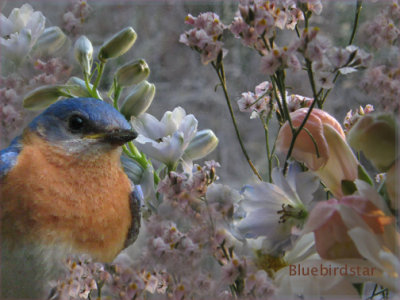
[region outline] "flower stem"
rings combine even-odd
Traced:
[[[262,122],[264,127],[265,137],[266,147],[268,163],[268,179],[271,184],[272,182],[272,164],[273,152],[271,152],[269,144],[269,121],[271,117],[272,113],[272,109],[271,109],[265,121],[262,117]]]
[[[105,64],[106,63],[101,61],[99,67],[98,66],[98,71],[96,79],[93,85],[92,92],[94,92],[97,88],[99,84],[104,71]]]
[[[294,130],[291,119],[289,111],[287,104],[286,94],[285,79],[285,75],[284,71],[280,70],[276,72],[276,78],[275,78],[277,86],[281,95],[281,99],[283,106],[284,113],[285,118],[288,122],[293,133]]]
[[[117,84],[115,80],[115,84],[114,95],[113,103],[114,109],[115,107],[118,111],[119,110],[118,106],[118,102],[120,95],[122,91],[122,87],[118,85],[118,82]]]
[[[291,156],[294,146],[296,140],[299,134],[303,128],[307,121],[311,113],[311,112],[315,105],[317,101],[315,97],[311,105],[308,110],[306,115],[301,124],[293,134],[293,135],[289,149],[286,157],[284,166],[283,170],[283,174],[285,174],[286,175],[288,167],[288,161]]]
[[[348,45],[350,45],[353,43],[358,26],[359,20],[360,15],[362,7],[362,0],[357,0],[356,7],[356,11],[353,25],[353,29],[349,41]]]
[[[353,42],[358,28],[359,18],[361,13],[362,5],[362,0],[357,0],[356,7],[355,17],[354,20],[352,32],[349,40],[348,45],[352,45]],[[321,101],[321,108],[329,94],[332,89],[328,89],[325,93]],[[338,70],[333,80],[333,83],[335,83],[340,75],[341,74],[339,70]],[[350,63],[350,61],[346,64],[346,65]]]
[[[230,99],[227,91],[225,75],[223,64],[222,60],[218,66],[213,62],[212,61],[212,65],[216,71],[222,87],[223,89],[224,94],[229,110],[234,127],[236,134],[238,140],[242,151],[246,159],[254,174],[262,181],[262,178],[249,157],[249,156],[244,146],[237,124],[236,119],[234,115]]]

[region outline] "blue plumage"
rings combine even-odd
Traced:
[[[0,151],[0,180],[5,176],[12,167],[16,164],[18,155],[21,150],[20,137],[16,137],[11,143],[10,146]]]

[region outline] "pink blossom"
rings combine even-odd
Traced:
[[[73,34],[78,34],[81,30],[84,23],[91,13],[92,9],[89,5],[86,0],[73,0],[72,4],[68,11],[63,15],[63,20],[64,24],[63,27],[67,32],[71,32]]]
[[[352,210],[362,218],[363,220],[375,234],[383,234],[386,225],[390,224],[394,221],[393,217],[387,216],[372,203],[367,199],[357,196],[346,196],[340,200],[332,199],[325,201],[319,202],[310,213],[307,223],[305,227],[305,232],[313,231],[315,236],[316,249],[321,258],[327,259],[348,258],[361,258],[356,246],[348,234],[349,229],[343,220],[341,207],[343,206]]]
[[[293,95],[287,95],[286,99],[287,101],[289,112],[293,112],[298,109],[305,107],[309,107],[312,103],[314,99],[312,98],[306,97],[299,95],[291,94]]]
[[[376,48],[380,48],[384,44],[388,45],[392,45],[398,38],[400,34],[400,29],[398,26],[400,19],[398,13],[399,9],[398,4],[392,6],[388,6],[378,14],[377,14],[375,18],[368,22],[364,24],[361,30],[362,36],[367,43],[372,46]]]
[[[279,50],[274,52],[270,52],[266,55],[262,57],[261,64],[261,72],[265,73],[267,75],[273,75],[281,65],[280,56]]]
[[[243,112],[249,112],[253,111],[252,105],[253,105],[256,99],[254,93],[250,92],[244,92],[246,93],[242,93],[242,97],[237,101],[239,108],[240,111]]]
[[[241,259],[237,258],[232,258],[227,264],[222,267],[222,281],[231,284],[240,276],[242,276],[245,274],[246,266],[246,260],[242,258]]]
[[[322,0],[300,0],[299,2],[304,4],[308,10],[318,15],[322,12],[322,8],[323,8],[321,1]]]
[[[240,111],[245,112],[255,112],[258,116],[268,112],[270,108],[269,106],[271,98],[270,94],[272,91],[272,84],[266,81],[261,83],[255,87],[255,92],[248,92],[242,93],[242,97],[237,101]]]
[[[223,32],[226,27],[219,19],[219,16],[214,13],[209,12],[200,14],[197,18],[189,14],[185,20],[186,23],[194,26],[194,28],[180,35],[179,41],[199,52],[201,56],[201,60],[203,64],[208,64],[209,62],[216,61],[219,55],[223,57],[227,54],[227,50],[223,48],[223,42],[220,40]]]
[[[164,254],[170,249],[169,245],[167,245],[161,237],[158,237],[153,240],[152,244],[154,248],[156,255],[160,256]]]

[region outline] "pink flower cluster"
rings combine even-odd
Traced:
[[[10,77],[6,79],[1,77],[0,80],[0,84],[3,88],[0,88],[0,116],[1,132],[2,142],[9,142],[8,137],[12,135],[14,131],[18,129],[23,123],[23,112],[19,92],[22,88],[22,84],[21,80],[13,77]]]
[[[289,112],[293,112],[301,108],[306,107],[310,107],[314,99],[312,98],[307,97],[299,95],[293,94],[289,95],[287,95],[286,98],[287,103]]]
[[[194,28],[181,34],[179,41],[184,44],[198,51],[201,55],[201,60],[203,64],[208,64],[209,62],[216,61],[219,55],[225,56],[227,54],[227,50],[223,48],[223,43],[221,40],[222,34],[226,27],[220,20],[217,14],[210,12],[202,13],[196,18],[189,14],[185,19],[185,23],[192,25]]]
[[[229,28],[232,33],[238,38],[241,38],[244,45],[255,48],[260,51],[264,50],[266,46],[263,42],[273,35],[275,28],[283,29],[286,28],[293,30],[298,22],[299,21],[304,19],[303,15],[300,9],[296,7],[295,1],[278,1],[242,0],[240,3],[239,8],[233,21]]]
[[[372,95],[378,99],[380,104],[384,110],[389,111],[399,111],[400,107],[399,99],[400,97],[400,60],[398,60],[397,65],[392,67],[383,65],[379,66],[373,67],[367,70],[361,83],[363,90]]]
[[[53,286],[51,293],[54,299],[64,300],[69,299],[88,299],[91,292],[99,289],[105,282],[111,282],[111,276],[109,272],[105,270],[105,266],[101,263],[93,262],[89,256],[83,255],[77,257],[68,257],[65,262],[66,275],[63,279],[56,282],[49,283]]]
[[[359,69],[367,68],[372,58],[370,54],[355,46],[351,45],[344,48],[335,47],[331,47],[331,43],[329,39],[319,35],[319,28],[314,28],[308,31],[304,31],[300,39],[294,47],[308,60],[312,63],[312,67],[314,72],[314,77],[319,88],[331,89],[334,84],[335,73],[339,72],[344,75],[355,72]]]
[[[373,19],[363,25],[362,31],[362,36],[366,42],[370,45],[375,48],[380,48],[384,45],[393,45],[399,37],[400,33],[400,8],[398,0],[393,0],[391,5],[389,5],[383,10]]]
[[[37,59],[34,63],[34,68],[39,71],[41,71],[41,73],[35,76],[29,80],[29,85],[33,86],[53,84],[64,81],[70,74],[72,70],[71,66],[63,61],[61,58],[52,58],[47,61],[42,61],[41,59]]]
[[[271,108],[270,104],[273,90],[272,84],[267,81],[265,81],[256,86],[254,92],[248,92],[242,93],[242,97],[237,101],[239,108],[240,112],[251,112],[253,118],[255,114],[260,116],[269,112]]]
[[[69,32],[75,35],[79,33],[82,28],[83,24],[90,14],[92,10],[86,0],[73,0],[73,3],[69,11],[66,12],[63,16],[63,20],[64,24],[63,29],[64,27],[65,31]]]

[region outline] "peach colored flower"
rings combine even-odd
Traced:
[[[311,113],[303,129],[297,137],[292,153],[292,157],[298,161],[303,162],[310,170],[315,171],[323,183],[327,186],[334,196],[339,198],[343,196],[342,185],[342,180],[353,181],[358,177],[358,162],[352,151],[345,141],[345,135],[338,121],[324,111],[319,109],[314,108]],[[277,150],[287,155],[292,139],[292,133],[288,122],[286,122],[279,131],[278,137],[276,142]],[[293,126],[298,128],[303,121],[309,108],[301,108],[290,114]]]
[[[340,200],[332,199],[318,203],[311,212],[304,230],[306,232],[314,231],[316,249],[321,258],[328,259],[351,258],[361,258],[362,256],[359,252],[355,243],[348,233],[350,229],[345,220],[346,209],[348,209],[360,216],[367,226],[370,231],[379,236],[385,232],[385,226],[394,223],[394,217],[385,215],[385,213],[369,200],[361,196],[348,196],[344,197]]]

